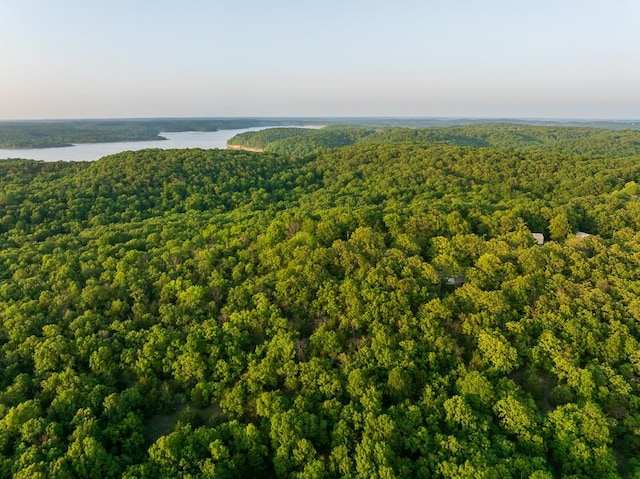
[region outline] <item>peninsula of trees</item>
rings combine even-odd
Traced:
[[[357,478],[638,478],[640,469],[640,132],[492,124],[439,128],[332,127],[321,130],[274,130],[235,139],[234,144],[263,148],[263,153],[216,150],[147,150],[110,156],[91,163],[47,163],[25,160],[0,160],[0,477],[29,478]],[[545,236],[539,245],[532,233]]]
[[[542,126],[483,123],[479,124],[424,128],[355,126],[333,125],[317,130],[294,128],[275,128],[239,134],[229,140],[229,146],[252,148],[283,154],[304,155],[319,149],[353,145],[385,143],[422,142],[433,144],[501,148],[512,148],[522,151],[544,151],[609,156],[626,156],[638,154],[640,150],[640,130],[613,130],[598,128]]]

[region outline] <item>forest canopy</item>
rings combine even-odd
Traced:
[[[285,154],[304,155],[318,149],[339,147],[353,144],[415,142],[422,142],[462,146],[501,148],[510,148],[529,151],[548,151],[614,157],[640,155],[640,131],[632,129],[622,130],[614,130],[599,128],[521,125],[515,124],[495,124],[481,123],[479,124],[424,128],[356,126],[350,125],[333,125],[317,130],[303,130],[304,133],[291,129],[277,128],[239,134],[229,140],[229,146],[242,146]]]
[[[88,163],[0,160],[0,477],[246,478],[251,477],[597,478],[640,477],[640,159],[635,132],[486,125],[421,130],[337,126],[307,133],[273,132],[243,137],[264,143],[265,153],[216,150],[148,150],[118,154]],[[539,245],[532,233],[542,233],[545,244]]]

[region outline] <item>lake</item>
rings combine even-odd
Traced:
[[[17,158],[50,161],[94,161],[104,156],[125,151],[132,151],[150,148],[170,149],[199,148],[207,149],[216,148],[225,149],[227,141],[237,134],[252,131],[258,131],[271,127],[255,127],[246,129],[220,130],[213,132],[163,132],[159,134],[168,140],[154,141],[118,142],[106,143],[83,143],[68,147],[29,149],[0,149],[0,159]],[[319,128],[316,126],[310,126],[307,128]]]

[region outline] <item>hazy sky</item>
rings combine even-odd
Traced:
[[[0,118],[61,118],[191,116],[399,116],[586,118],[640,119],[640,0],[173,0],[0,0]]]

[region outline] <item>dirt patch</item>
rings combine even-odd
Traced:
[[[227,143],[227,149],[234,150],[240,150],[252,152],[262,152],[265,150],[261,148],[242,146],[244,145],[239,145],[231,144]]]

